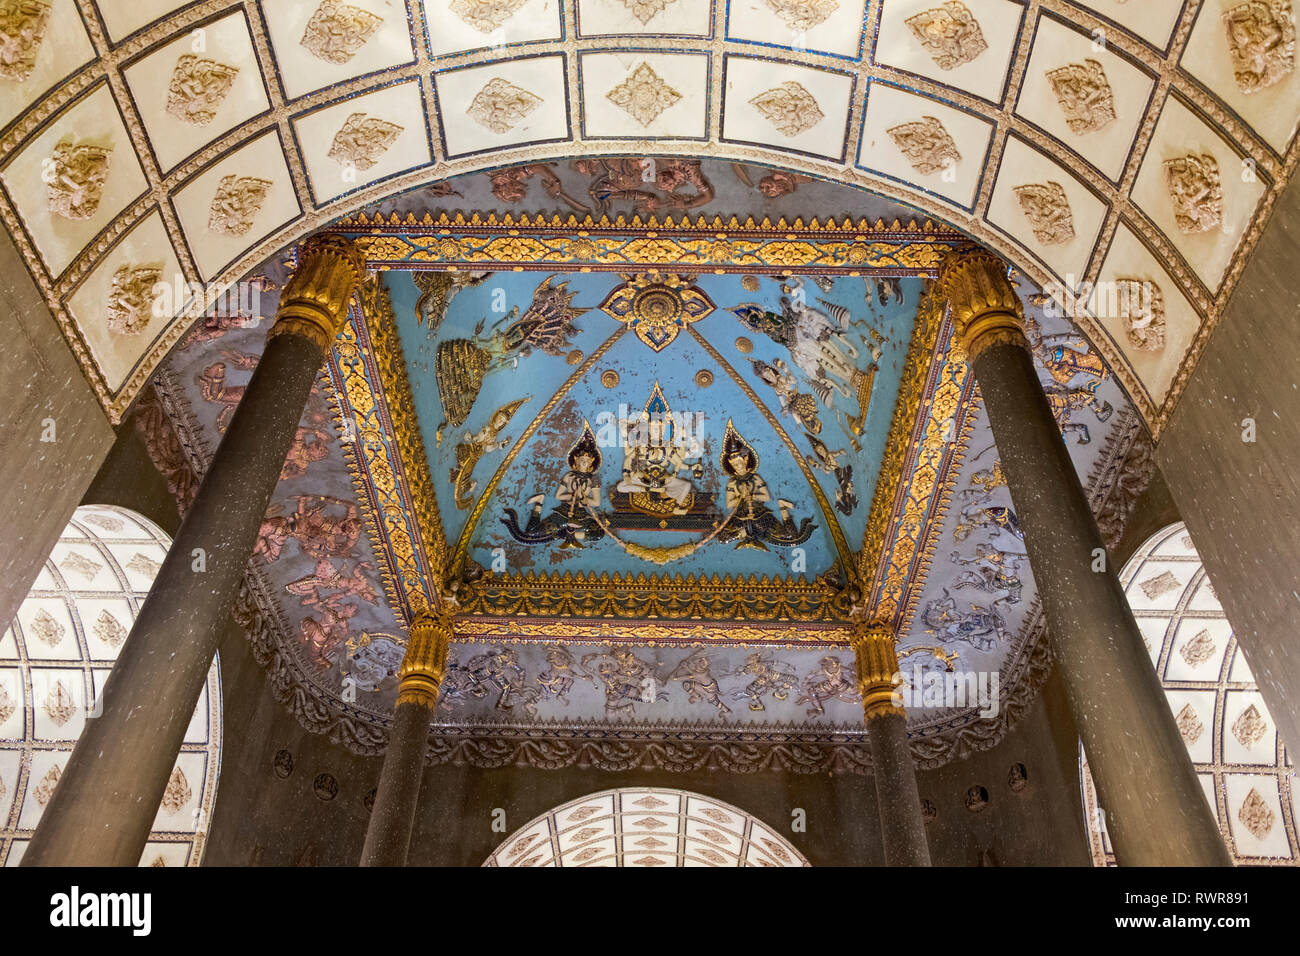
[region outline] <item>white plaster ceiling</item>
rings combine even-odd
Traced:
[[[128,332],[108,330],[101,297],[122,265],[156,267],[205,286],[207,300],[271,252],[331,219],[397,190],[463,172],[555,157],[645,152],[764,162],[872,189],[953,223],[1012,259],[1036,283],[1077,291],[1096,280],[1139,278],[1159,285],[1169,328],[1162,348],[1136,346],[1118,316],[1078,317],[1157,433],[1167,417],[1293,164],[1300,105],[1291,0],[1072,0],[506,0],[298,0],[174,3],[163,0],[2,0],[0,28],[11,39],[0,72],[0,211],[110,415],[118,416],[190,322],[184,318],[134,323]],[[214,232],[203,214],[229,176],[270,182],[241,194],[242,228]],[[1183,181],[1205,211],[1217,176],[1221,210],[1191,229],[1174,204],[1166,163],[1197,159]],[[1046,229],[1026,216],[1025,187],[1055,219]],[[70,194],[97,198],[64,215]],[[67,151],[89,146],[74,163]]]

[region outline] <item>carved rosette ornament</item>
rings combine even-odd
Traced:
[[[174,117],[194,125],[204,126],[212,122],[220,106],[232,89],[238,68],[192,54],[185,54],[178,59],[169,86],[166,111]]]
[[[500,77],[494,77],[475,96],[465,112],[483,127],[496,134],[504,134],[512,129],[543,102],[542,98]]]
[[[446,671],[448,651],[453,632],[452,615],[445,610],[437,614],[426,610],[415,619],[410,628],[406,652],[398,672],[399,682],[398,706],[406,703],[419,705],[431,710],[435,707]]]
[[[527,0],[452,0],[448,9],[468,25],[482,33],[489,34],[498,29],[522,7]]]
[[[864,718],[868,721],[876,717],[891,715],[905,715],[898,689],[900,685],[900,670],[896,652],[896,642],[893,630],[884,624],[859,621],[853,627],[852,644],[856,658],[859,690],[863,700]]]
[[[1117,314],[1131,346],[1139,351],[1156,352],[1164,348],[1166,339],[1166,316],[1162,290],[1155,282],[1130,278],[1122,278],[1116,281],[1115,311],[1111,314]]]
[[[349,115],[334,137],[327,155],[343,166],[351,166],[363,171],[373,167],[403,131],[402,126],[359,112]]]
[[[922,12],[907,19],[906,23],[940,69],[950,70],[974,60],[989,48],[977,21],[961,0],[953,0],[939,7]]]
[[[887,130],[888,134],[916,171],[922,175],[931,175],[942,171],[960,162],[962,158],[953,139],[941,122],[935,117],[926,116],[920,121],[905,123]]]
[[[1071,209],[1064,189],[1058,182],[1050,181],[1044,184],[1032,184],[1015,187],[1014,191],[1037,240],[1044,245],[1064,244],[1074,240],[1075,234]]]
[[[1210,154],[1190,155],[1165,161],[1164,168],[1166,183],[1174,208],[1178,228],[1188,234],[1204,233],[1218,227],[1223,219],[1223,194],[1219,165]]]
[[[0,0],[0,79],[22,82],[30,76],[35,67],[38,52],[46,31],[51,9],[49,4],[38,0]]]
[[[321,235],[309,239],[300,247],[298,268],[285,284],[280,300],[276,318],[268,337],[289,334],[300,335],[314,342],[324,351],[328,350],[345,322],[349,305],[366,272],[365,262],[357,245],[347,238],[331,235]]]
[[[99,206],[111,159],[111,148],[83,144],[79,145],[66,141],[55,145],[49,165],[49,173],[45,176],[48,206],[51,212],[69,220],[86,220],[94,217]]]
[[[122,335],[135,335],[143,331],[153,317],[154,287],[162,281],[162,272],[160,268],[150,266],[138,267],[123,265],[116,270],[112,279],[106,306],[107,326],[111,332]]]
[[[824,115],[812,94],[796,81],[786,81],[779,86],[762,92],[748,101],[783,135],[793,137],[811,129],[823,119]]]
[[[939,294],[948,300],[955,332],[955,348],[965,353],[968,362],[972,362],[989,347],[1000,344],[1011,344],[1030,350],[1023,328],[1023,306],[1008,277],[1008,267],[1001,259],[991,253],[982,251],[951,256],[942,267],[938,281]]]
[[[209,231],[234,237],[244,236],[252,227],[254,219],[264,203],[272,182],[261,178],[229,175],[221,179],[210,207],[208,226]]]
[[[805,32],[826,21],[839,7],[837,0],[765,0],[766,5],[794,31]]]
[[[1081,63],[1070,64],[1048,72],[1047,76],[1072,132],[1082,135],[1101,130],[1117,119],[1112,90],[1101,63],[1091,58]]]
[[[607,94],[607,98],[634,118],[644,127],[649,127],[662,112],[677,103],[682,95],[670,86],[646,63],[642,62],[629,75],[626,79]]]
[[[379,27],[384,18],[360,8],[334,0],[323,0],[308,22],[300,42],[302,46],[321,60],[338,65],[347,63]]]
[[[623,5],[627,8],[638,21],[644,25],[677,0],[622,0]]]
[[[1252,94],[1274,85],[1293,72],[1295,63],[1296,31],[1291,0],[1250,0],[1222,13],[1236,81],[1242,93]]]

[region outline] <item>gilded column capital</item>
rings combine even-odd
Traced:
[[[862,696],[865,720],[869,721],[876,717],[893,714],[905,715],[897,685],[900,678],[895,635],[891,628],[880,622],[859,621],[854,624],[851,642],[856,656],[859,689]]]
[[[1030,349],[1024,330],[1023,306],[1007,275],[1007,266],[1000,258],[987,251],[951,255],[942,266],[938,280],[941,294],[948,301],[955,328],[955,346],[966,353],[967,361],[972,362],[986,349],[996,344],[1011,344]]]
[[[358,246],[350,239],[341,236],[325,234],[309,238],[299,249],[297,269],[285,284],[269,337],[287,334],[300,335],[318,344],[323,351],[328,351],[346,320],[348,307],[366,272],[364,259]]]
[[[426,611],[419,614],[409,628],[407,648],[398,672],[399,682],[398,706],[409,703],[433,709],[438,699],[441,684],[445,676],[449,644],[453,633],[453,623],[451,613]]]

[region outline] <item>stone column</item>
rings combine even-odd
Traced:
[[[374,804],[367,831],[361,861],[361,866],[405,866],[417,810],[430,728],[446,666],[448,648],[453,630],[451,615],[446,611],[436,614],[425,611],[411,624],[406,652],[399,673],[399,692]]]
[[[252,553],[261,524],[323,357],[346,319],[348,305],[364,273],[364,264],[352,242],[328,235],[310,240],[302,247],[298,269],[285,286],[267,346],[103,690],[100,716],[89,718],[22,861],[24,865],[137,865],[190,719]]]
[[[1086,496],[1039,381],[1024,332],[1022,305],[1007,277],[1007,265],[988,252],[955,257],[946,264],[939,281],[951,307],[958,349],[964,350],[976,374],[1045,614],[1050,639],[1087,754],[1118,861],[1128,866],[1231,865],[1214,816],[1206,800],[1103,542]]]
[[[906,737],[906,716],[898,694],[899,667],[892,629],[882,624],[856,622],[852,642],[857,662],[859,687],[862,695],[865,719],[872,751],[873,769],[886,866],[931,866],[914,763]]]

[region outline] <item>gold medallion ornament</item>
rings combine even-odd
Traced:
[[[631,328],[640,340],[655,352],[660,352],[673,342],[683,329],[713,312],[715,307],[709,298],[688,278],[677,275],[653,272],[622,276],[624,284],[610,293],[600,306],[602,311]]]
[[[264,179],[229,175],[221,179],[210,207],[208,226],[209,231],[234,237],[243,236],[251,230],[254,219],[264,203],[272,182]]]
[[[787,24],[790,29],[797,32],[805,32],[826,21],[839,7],[837,0],[765,0],[766,5]]]
[[[663,111],[676,104],[681,98],[681,94],[671,87],[646,63],[642,62],[628,76],[626,80],[607,93],[607,98],[634,118],[642,127],[649,127]]]
[[[35,68],[38,53],[49,21],[51,9],[48,3],[37,0],[3,0],[0,4],[0,79],[21,82],[27,79]]]
[[[452,0],[449,6],[449,10],[467,24],[481,33],[490,34],[497,30],[523,6],[526,0]]]
[[[1047,77],[1065,115],[1069,127],[1074,134],[1082,135],[1098,131],[1108,126],[1117,119],[1113,94],[1101,63],[1091,58],[1081,63],[1074,63],[1047,72]]]
[[[714,376],[711,370],[705,369],[700,369],[694,377],[694,381],[697,386],[701,388],[706,388],[712,385],[714,381]]]
[[[178,59],[169,86],[166,112],[183,121],[198,126],[205,126],[212,122],[218,109],[232,89],[238,68],[192,54],[185,54]]]
[[[364,9],[335,0],[323,0],[308,22],[300,41],[301,45],[318,58],[329,63],[340,65],[347,63],[381,25],[383,18]]]
[[[153,316],[154,287],[162,281],[162,269],[153,266],[135,267],[125,264],[116,270],[113,276],[106,306],[107,326],[111,332],[121,335],[136,335],[146,328]]]
[[[611,389],[617,386],[620,381],[620,376],[618,372],[612,369],[607,369],[601,373],[600,380],[601,384],[607,389]]]
[[[735,345],[737,350],[742,354],[750,354],[753,350],[753,344],[749,338],[741,336],[736,339]]]
[[[581,349],[574,349],[566,354],[566,364],[572,366],[576,366],[581,364],[585,355]]]
[[[1068,243],[1075,238],[1072,212],[1064,189],[1058,182],[1050,181],[1044,184],[1032,184],[1015,187],[1014,191],[1037,240],[1044,245],[1054,245]]]
[[[955,0],[913,16],[906,21],[913,34],[921,43],[939,68],[946,71],[973,61],[988,49],[988,45],[976,20],[964,3]]]
[[[926,116],[922,120],[903,124],[887,129],[888,134],[916,171],[923,175],[931,175],[953,166],[962,159],[954,141],[938,118]]]
[[[540,97],[499,77],[495,77],[488,82],[475,96],[466,110],[467,114],[484,128],[496,134],[504,134],[512,129],[544,102]]]
[[[765,91],[748,100],[779,132],[788,137],[793,137],[808,131],[822,121],[824,115],[812,94],[796,81],[786,81],[779,86]]]
[[[1189,235],[1207,232],[1219,226],[1223,219],[1223,194],[1219,166],[1213,155],[1190,155],[1168,160],[1164,164],[1165,179],[1174,208],[1176,222],[1180,230]]]
[[[50,173],[46,179],[48,206],[51,212],[68,220],[86,220],[94,217],[98,209],[109,168],[112,150],[108,148],[65,141],[56,145],[49,163]]]
[[[743,275],[741,281],[741,285],[746,291],[755,292],[760,288],[760,282],[757,276],[751,275]]]
[[[1291,0],[1249,0],[1222,13],[1236,82],[1242,93],[1252,94],[1274,85],[1293,72],[1295,60],[1296,32]]]
[[[403,126],[358,112],[349,115],[340,129],[335,135],[327,155],[343,166],[351,166],[363,171],[373,167],[403,131]]]

